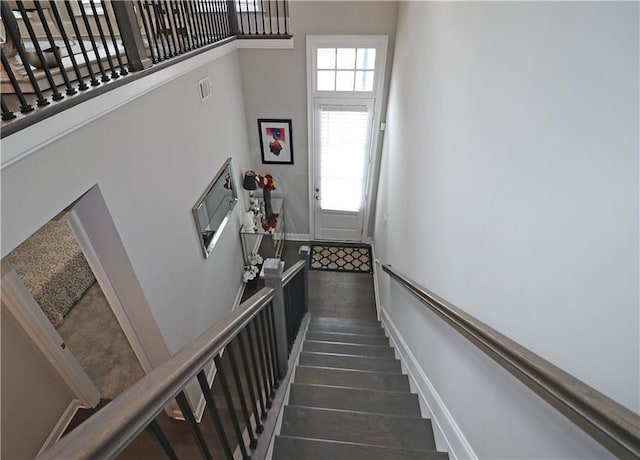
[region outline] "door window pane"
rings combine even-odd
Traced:
[[[356,69],[375,69],[376,48],[357,48],[357,56]]]
[[[335,71],[317,71],[317,91],[335,91]]]
[[[336,48],[319,48],[317,51],[317,69],[335,69],[336,65]]]
[[[374,71],[356,71],[355,76],[355,91],[373,91]]]
[[[354,71],[350,71],[337,71],[336,86],[336,91],[354,91]]]
[[[362,204],[366,165],[368,154],[368,113],[366,107],[353,106],[341,108],[328,106],[321,108],[320,131],[320,207],[324,210],[359,211]]]
[[[356,50],[353,48],[339,48],[337,51],[337,69],[355,69]]]

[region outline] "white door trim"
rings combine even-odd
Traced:
[[[2,277],[1,288],[3,304],[29,337],[43,354],[84,407],[95,407],[100,399],[100,392],[64,343],[61,338],[40,307],[35,301],[15,271],[6,260],[2,260]]]
[[[306,35],[307,82],[307,115],[308,137],[308,150],[310,157],[308,164],[309,187],[308,191],[309,221],[309,227],[310,239],[315,239],[315,221],[313,180],[315,176],[314,155],[315,124],[314,101],[315,97],[324,97],[373,98],[375,102],[372,125],[371,154],[369,162],[368,180],[365,190],[365,206],[363,220],[362,242],[365,242],[368,236],[369,222],[371,214],[373,189],[375,185],[374,177],[375,167],[379,159],[380,127],[383,91],[386,74],[386,67],[388,40],[388,36],[382,35]],[[315,93],[314,48],[319,45],[332,46],[357,46],[361,47],[370,46],[376,47],[377,51],[376,60],[376,71],[377,75],[374,92],[327,92]]]
[[[77,213],[73,209],[64,215],[63,219],[68,223],[82,251],[114,314],[143,369],[146,374],[152,371],[153,368],[148,356],[131,322],[109,277],[96,252]]]

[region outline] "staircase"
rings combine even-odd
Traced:
[[[447,453],[437,452],[430,420],[421,418],[417,395],[411,393],[407,376],[401,373],[401,367],[379,322],[374,320],[312,316],[290,392],[288,403],[285,407],[280,435],[276,435],[272,459],[277,460],[327,460],[356,459],[379,460],[448,459]]]

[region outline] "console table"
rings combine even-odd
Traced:
[[[262,224],[265,223],[264,208],[264,200],[259,197],[258,202],[260,208],[260,212],[255,218],[256,226],[253,228],[247,228],[243,225],[240,231],[243,254],[246,261],[250,253],[255,252],[259,253],[259,249],[261,245],[263,238],[270,238],[275,250],[275,258],[280,258],[284,247],[285,233],[284,199],[280,198],[274,198],[271,200],[273,213],[277,214],[275,226],[265,229]]]

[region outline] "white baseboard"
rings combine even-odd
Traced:
[[[311,239],[310,235],[309,234],[289,233],[285,233],[285,239],[291,241],[310,241]]]
[[[78,409],[83,407],[82,402],[78,399],[73,399],[69,404],[45,441],[36,456],[36,457],[40,456],[47,448],[59,440],[73,418]]]
[[[418,396],[430,414],[422,414],[431,418],[436,441],[441,440],[446,445],[441,447],[448,452],[451,460],[464,459],[479,459],[475,453],[458,425],[437,392],[433,385],[404,340],[395,325],[386,312],[384,306],[380,305],[381,321],[403,365],[407,370],[410,379],[418,392]]]

